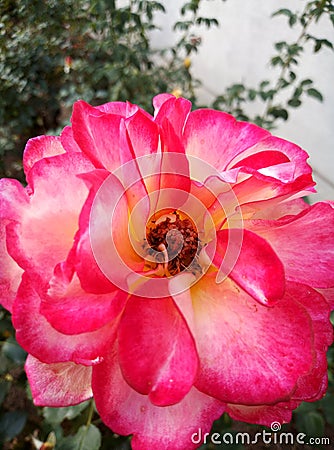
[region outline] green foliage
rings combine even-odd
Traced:
[[[0,416],[0,442],[9,441],[19,434],[23,429],[25,425],[27,417],[27,413],[24,411],[13,411],[11,412],[6,412]]]
[[[84,425],[80,427],[78,431],[74,436],[70,436],[64,439],[57,447],[60,450],[96,450],[100,449],[101,445],[101,433],[99,429],[94,425],[90,424],[89,426]]]
[[[48,407],[43,408],[43,415],[46,421],[52,425],[59,424],[65,419],[72,420],[79,416],[83,410],[87,408],[89,402],[84,402],[80,404],[75,406],[73,406],[56,408]]]
[[[156,29],[155,18],[157,13],[163,14],[167,11],[165,5],[158,1],[130,0],[119,6],[117,0],[66,0],[56,1],[4,0],[0,6],[0,156],[9,151],[14,152],[16,166],[20,164],[22,150],[28,138],[59,128],[69,119],[70,106],[79,98],[95,104],[119,100],[129,100],[151,111],[151,98],[159,92],[170,92],[177,88],[186,96],[194,100],[194,87],[196,83],[189,71],[189,64],[185,64],[184,59],[197,51],[201,41],[194,33],[196,27],[218,25],[217,19],[199,16],[200,0],[187,2],[181,8],[181,20],[173,27],[183,32],[174,46],[159,51],[151,48],[150,33]],[[12,176],[11,170],[2,166],[3,176]]]
[[[317,37],[309,34],[310,27],[318,22],[320,18],[329,19],[333,24],[334,6],[333,2],[329,0],[319,0],[305,3],[304,11],[292,11],[287,8],[280,9],[273,13],[271,17],[286,17],[290,28],[298,30],[297,39],[293,42],[279,41],[274,44],[275,53],[270,60],[269,64],[277,74],[276,82],[271,82],[267,80],[260,81],[257,86],[246,86],[242,84],[236,84],[229,87],[213,101],[212,107],[228,111],[241,120],[251,121],[269,129],[274,128],[278,120],[288,120],[291,108],[299,108],[302,104],[306,95],[319,101],[323,101],[323,95],[314,87],[312,79],[300,79],[298,75],[298,67],[301,63],[305,46],[311,44],[313,52],[316,53],[325,48],[333,51],[333,43],[326,39]],[[258,103],[264,113],[253,116],[247,113],[247,105],[253,102]]]

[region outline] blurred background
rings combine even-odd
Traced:
[[[240,0],[173,0],[165,1],[127,0],[47,0],[1,0],[0,9],[0,176],[16,177],[24,181],[21,163],[22,150],[28,138],[41,134],[58,132],[69,121],[72,103],[79,98],[95,104],[117,100],[130,100],[150,110],[152,96],[160,92],[171,92],[188,97],[194,102],[194,107],[214,107],[230,112],[240,119],[253,121],[300,145],[310,154],[319,193],[311,201],[334,197],[333,169],[334,165],[333,139],[334,127],[334,111],[333,2],[329,0],[314,1],[296,0],[254,0],[247,2]]]
[[[0,177],[13,177],[25,182],[22,166],[22,155],[27,139],[43,134],[58,134],[69,121],[73,102],[81,98],[95,105],[120,100],[133,102],[152,112],[152,97],[162,91],[189,98],[195,107],[212,107],[232,113],[240,120],[251,121],[303,147],[309,154],[319,192],[308,200],[334,199],[334,81],[333,33],[334,17],[334,4],[332,0],[251,0],[157,0],[0,0]],[[24,371],[25,352],[17,344],[9,313],[0,308],[0,448],[7,450],[20,449],[97,450],[130,450],[130,438],[117,436],[103,425],[91,402],[67,408],[37,408],[33,406]],[[283,426],[282,431],[301,432],[313,437],[328,437],[334,442],[334,347],[328,351],[329,387],[326,396],[318,402],[302,404],[294,414],[292,422]],[[237,422],[225,415],[214,424],[213,431],[235,433],[245,430],[253,435],[262,428]],[[267,448],[263,443],[255,446],[229,445],[229,449]],[[330,448],[321,444],[313,446],[295,445],[287,449]],[[280,445],[271,444],[271,448],[280,449]],[[211,443],[202,448],[214,448]]]

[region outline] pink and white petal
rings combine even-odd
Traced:
[[[174,202],[176,202],[175,209],[186,201],[188,192],[190,191],[189,164],[185,154],[185,149],[182,140],[182,135],[185,123],[190,112],[191,104],[187,99],[171,97],[164,102],[160,107],[159,111],[155,118],[155,123],[157,123],[161,131],[160,133],[162,154],[161,165],[160,190],[172,188],[179,191],[178,198],[175,197]]]
[[[309,208],[309,204],[308,204],[301,198],[297,198],[293,200],[288,200],[281,203],[276,203],[275,205],[264,208],[260,210],[255,214],[252,217],[253,220],[260,219],[275,220],[283,218],[283,217],[296,215]],[[245,222],[245,226],[247,229],[247,222]]]
[[[169,450],[196,449],[200,443],[194,444],[190,438],[201,429],[203,433],[209,432],[213,422],[224,412],[224,405],[217,400],[203,394],[194,388],[176,405],[161,407],[153,405],[148,398],[132,389],[124,379],[118,363],[116,350],[111,350],[106,359],[100,364],[93,368],[92,386],[97,409],[102,419],[114,432],[124,435],[133,434],[131,445],[133,450],[140,450],[158,448]]]
[[[324,298],[325,298],[329,305],[331,310],[334,310],[334,287],[326,289],[319,289],[318,287],[317,291],[322,294]]]
[[[167,120],[171,126],[174,131],[176,136],[179,138],[182,136],[183,130],[191,109],[191,103],[189,100],[182,98],[176,98],[173,96],[169,96],[165,94],[160,94],[162,95],[154,97],[153,103],[156,109],[155,113],[155,117],[154,121],[158,124],[164,129]],[[177,151],[170,148],[169,151]]]
[[[83,152],[92,162],[96,168],[104,168],[111,172],[119,168],[122,163],[131,159],[131,153],[126,141],[121,135],[121,124],[124,120],[121,115],[105,113],[98,109],[91,106],[84,101],[80,100],[74,104],[72,117],[71,120],[74,139]]]
[[[206,109],[200,109],[190,113],[184,129],[184,143],[187,154],[203,159],[206,163],[210,164],[220,172],[226,170],[229,165],[234,158],[270,135],[270,133],[253,124],[236,121],[233,116],[223,112]]]
[[[68,362],[49,364],[43,363],[29,354],[25,364],[25,368],[30,385],[35,406],[65,407],[78,404],[92,397],[91,381],[92,375],[92,368],[76,364],[72,362]]]
[[[44,158],[55,156],[66,152],[62,145],[60,137],[54,136],[43,135],[31,139],[28,141],[23,154],[23,163],[24,171],[27,177],[30,170],[34,164]]]
[[[233,230],[229,229],[225,229],[217,232],[216,252],[213,262],[220,271],[222,276],[228,276],[245,291],[257,301],[267,306],[272,306],[283,297],[285,290],[285,277],[284,268],[281,262],[272,248],[265,239],[245,229],[242,235],[242,242],[238,239],[233,238]],[[230,261],[224,261],[228,250],[235,255],[235,263],[232,269],[227,265]],[[207,250],[210,251],[210,243]]]
[[[271,200],[276,204],[296,195],[300,197],[304,196],[306,191],[310,190],[309,194],[313,188],[314,184],[311,174],[302,175],[291,182],[283,182],[280,180],[265,175],[255,171],[251,176],[233,186],[233,190],[243,210],[251,209],[257,211],[267,205],[272,207]]]
[[[81,286],[78,278],[75,275],[66,290],[62,295],[57,297],[47,295],[41,302],[40,312],[56,330],[64,334],[71,335],[95,331],[115,320],[119,316],[125,305],[127,299],[127,295],[124,291],[116,290],[111,293],[102,295],[90,294],[84,291]]]
[[[12,305],[16,295],[21,279],[23,271],[18,265],[10,256],[7,251],[6,238],[5,221],[2,221],[0,225],[0,258],[1,262],[0,269],[0,304],[5,308],[11,312],[12,310]]]
[[[7,236],[6,227],[12,222],[16,223],[20,220],[28,205],[28,197],[23,187],[17,180],[7,179],[0,179],[0,258],[1,262],[0,269],[0,302],[2,306],[10,311],[12,310],[12,304],[15,298],[18,287],[20,283],[23,271],[14,259],[9,255],[7,248]]]
[[[247,222],[247,227],[264,237],[271,245],[283,263],[285,268],[286,277],[290,280],[302,283],[317,288],[331,288],[334,284],[334,210],[328,203],[317,203],[295,216],[285,218],[275,221],[251,221]]]
[[[242,153],[231,163],[229,167],[233,169],[239,167],[250,168],[258,170],[263,168],[272,167],[278,166],[290,162],[290,159],[283,153],[278,151],[272,150],[265,150],[259,151],[255,153],[252,152],[253,147]],[[246,155],[249,154],[249,156]]]
[[[82,288],[87,292],[98,294],[103,294],[115,291],[115,285],[107,278],[98,265],[91,246],[90,223],[90,217],[92,205],[99,189],[110,174],[107,170],[99,169],[81,176],[89,190],[89,194],[81,210],[79,220],[79,229],[75,237],[75,254],[73,264],[79,277]],[[102,232],[99,236],[104,240],[108,238]]]
[[[313,331],[314,343],[314,362],[313,366],[309,372],[303,376],[299,378],[296,391],[293,394],[293,399],[299,400],[314,401],[320,399],[325,395],[327,387],[327,366],[326,351],[333,341],[333,328],[330,321],[330,309],[323,296],[308,286],[297,283],[289,282],[287,296],[293,301],[299,302],[305,309],[311,318]]]
[[[145,156],[156,153],[158,149],[159,143],[159,132],[158,127],[156,123],[154,123],[153,118],[149,118],[142,110],[138,110],[134,115],[125,120],[125,126],[129,136],[131,142],[131,146],[133,150],[133,154],[135,158],[139,158]]]
[[[299,402],[292,401],[290,402],[283,402],[272,405],[249,406],[234,404],[228,404],[225,411],[235,420],[264,425],[270,427],[274,423],[279,423],[281,424],[290,422],[292,417],[292,410],[296,408],[299,404]]]
[[[73,131],[71,126],[66,126],[62,131],[62,132],[60,137],[61,143],[66,152],[77,152],[81,153],[81,149],[80,148],[74,139],[73,135]]]
[[[101,360],[105,354],[114,338],[115,332],[111,323],[96,331],[77,335],[65,335],[55,330],[40,312],[41,299],[36,291],[30,278],[24,273],[13,307],[13,323],[15,327],[17,340],[22,347],[36,358],[45,363],[54,363],[71,361],[88,366],[95,364]]]
[[[313,335],[310,318],[303,307],[286,296],[271,308],[260,305],[230,280],[226,279],[222,284],[216,284],[214,272],[205,276],[187,291],[174,297],[175,302],[186,319],[195,339],[200,360],[200,369],[195,385],[200,390],[225,402],[252,405],[275,403],[289,398],[293,392],[299,378],[309,372],[314,362]],[[193,313],[188,306],[193,303]],[[281,332],[277,334],[277,326]]]
[[[34,164],[29,173],[31,184],[30,206],[25,208],[19,223],[10,223],[7,227],[7,246],[9,254],[13,257],[24,270],[29,270],[40,277],[40,281],[45,281],[51,278],[55,265],[59,262],[65,260],[73,244],[73,239],[77,229],[80,210],[88,194],[88,190],[83,181],[78,178],[76,174],[91,170],[91,163],[82,155],[78,153],[64,153],[64,154],[44,159]]]
[[[80,214],[80,227],[76,239],[76,256],[75,267],[83,287],[88,292],[100,294],[115,291],[115,285],[123,287],[127,277],[131,271],[142,270],[144,263],[143,259],[135,252],[133,242],[137,240],[129,226],[129,211],[127,199],[124,189],[118,178],[104,170],[97,170],[85,175],[84,179],[90,187],[90,192]],[[145,210],[141,216],[145,218]]]
[[[123,102],[118,101],[114,102],[108,102],[104,104],[94,107],[96,109],[104,113],[113,114],[118,115],[122,117],[128,117],[138,110],[138,107],[135,105],[133,105],[128,102]]]
[[[6,223],[6,224],[10,221],[14,221],[19,222],[22,216],[25,212],[29,204],[29,197],[26,191],[23,187],[18,180],[2,178],[0,181],[0,218],[2,224]]]
[[[171,298],[151,299],[132,296],[128,302],[120,322],[118,333],[119,347],[119,359],[122,372],[125,379],[137,392],[148,395],[152,403],[158,406],[164,406],[177,403],[182,400],[192,387],[197,372],[198,360],[194,341],[185,322],[175,306]]]
[[[89,232],[88,228],[83,232],[79,232],[76,237],[76,245],[74,266],[80,280],[81,286],[87,293],[100,294],[104,294],[114,292],[116,288],[114,284],[107,277],[101,269],[95,258],[92,250]]]
[[[312,173],[312,169],[307,162],[309,155],[302,149],[298,146],[290,142],[269,134],[259,142],[255,143],[253,146],[243,153],[238,154],[231,162],[229,167],[235,167],[245,165],[251,161],[258,165],[260,160],[264,162],[263,153],[264,151],[268,165],[262,165],[262,167],[279,163],[278,156],[268,158],[269,154],[279,153],[281,158],[280,162],[292,161],[295,165],[295,179],[300,176]]]
[[[160,183],[159,190],[155,191],[151,197],[151,214],[162,209],[182,209],[183,206],[189,198],[189,194],[191,187],[191,181],[189,175],[189,164],[185,155],[181,153],[176,153],[164,152],[161,156],[160,177]]]
[[[171,94],[167,93],[163,93],[155,96],[152,101],[154,109],[154,116],[156,117],[159,112],[160,109],[164,103],[171,99],[175,99],[175,96]]]

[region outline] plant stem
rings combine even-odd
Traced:
[[[90,426],[94,412],[94,401],[93,398],[90,402],[89,410],[87,419],[86,426],[88,428]]]
[[[274,93],[272,97],[267,100],[265,105],[265,109],[262,116],[263,121],[267,120],[269,111],[272,108],[274,97],[279,91],[281,87],[282,79],[284,79],[287,70],[292,60],[294,55],[288,55],[287,59],[282,66],[278,79],[273,89]],[[314,15],[310,14],[308,17],[296,42],[296,45],[299,46],[304,43],[307,33],[307,31],[312,22],[314,21],[315,17]],[[307,14],[308,5],[307,4],[301,16],[303,16]],[[324,0],[321,2],[324,3]]]

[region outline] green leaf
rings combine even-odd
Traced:
[[[184,31],[188,30],[191,25],[192,25],[192,21],[179,21],[175,23],[173,29],[174,31],[181,30],[179,31]]]
[[[274,66],[278,65],[283,66],[284,64],[284,63],[283,59],[279,56],[276,56],[271,59],[271,65]]]
[[[325,397],[320,401],[327,422],[331,425],[334,426],[334,396],[333,394],[327,393]]]
[[[0,405],[2,404],[9,390],[11,383],[8,381],[2,380],[1,378],[0,383]]]
[[[288,21],[291,28],[297,21],[298,17],[296,14],[294,14],[289,17],[289,21]]]
[[[301,100],[300,100],[297,98],[293,98],[288,101],[288,105],[292,107],[298,107],[302,104]]]
[[[299,414],[297,417],[297,427],[298,431],[302,432],[309,436],[316,437],[323,437],[325,432],[325,422],[322,416],[319,412],[315,411],[311,411],[305,414]]]
[[[23,429],[25,425],[27,418],[27,412],[23,411],[11,411],[13,412],[8,412],[4,414],[0,417],[0,441],[3,440],[8,441],[12,439],[20,433]]]
[[[314,83],[313,82],[311,79],[304,79],[306,80],[302,80],[300,84],[302,86],[310,85]]]
[[[288,118],[288,112],[286,109],[282,108],[271,108],[268,112],[268,114],[276,118],[281,118],[286,121]]]
[[[253,89],[249,89],[248,93],[248,97],[250,101],[254,101],[257,95],[257,91]]]
[[[330,19],[332,23],[333,27],[334,25],[334,14],[330,14]]]
[[[272,16],[273,17],[280,15],[286,15],[287,17],[291,17],[291,15],[293,15],[292,11],[286,8],[281,8],[283,9],[280,9],[273,13]]]
[[[280,51],[283,48],[287,45],[286,41],[282,41],[275,43],[275,46],[276,50]]]
[[[314,38],[314,41],[315,43],[313,51],[316,53],[317,52],[321,49],[323,45],[329,48],[333,49],[333,44],[329,41],[326,39],[318,39]]]
[[[288,17],[288,21],[291,28],[297,21],[298,17],[298,16],[290,10],[286,8],[282,8],[272,14],[272,17],[280,15],[284,15]]]
[[[51,424],[59,424],[66,419],[71,420],[80,415],[83,410],[89,405],[89,401],[87,401],[74,406],[57,408],[47,407],[43,407],[43,415],[46,421]]]
[[[263,89],[271,83],[267,80],[265,80],[260,83],[260,88]]]
[[[322,95],[317,89],[313,88],[310,88],[306,91],[308,95],[317,99],[322,102],[323,101],[323,97]]]
[[[91,424],[88,427],[84,425],[80,427],[76,435],[74,436],[69,436],[63,439],[57,446],[57,450],[99,450],[101,443],[101,433],[99,429],[95,426]]]
[[[292,71],[290,71],[289,74],[290,80],[293,81],[296,79],[296,74]]]
[[[9,337],[5,343],[4,343],[2,351],[3,351],[4,355],[12,361],[18,364],[23,364],[25,361],[27,354],[19,345],[13,337]]]

